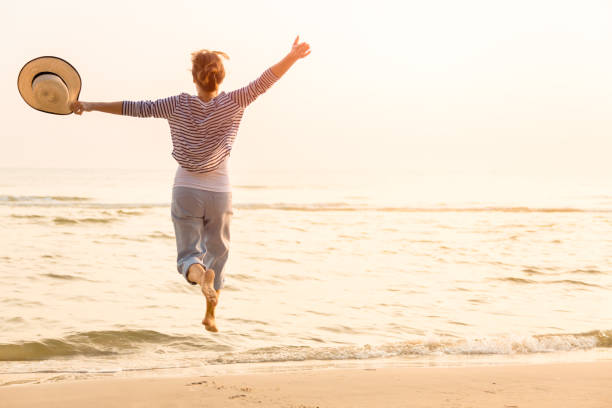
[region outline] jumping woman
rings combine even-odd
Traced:
[[[222,58],[229,58],[224,52],[203,50],[192,53],[192,74],[198,96],[185,93],[154,101],[92,102],[77,101],[72,105],[73,112],[80,115],[84,112],[96,111],[127,116],[164,118],[168,120],[173,147],[172,155],[179,165],[175,176],[172,194],[171,213],[175,231],[177,250],[177,269],[191,285],[199,284],[206,301],[206,313],[202,323],[208,331],[216,332],[215,311],[224,282],[224,268],[228,258],[230,237],[229,225],[232,212],[230,179],[228,172],[228,161],[244,111],[254,100],[285,74],[296,61],[309,55],[311,49],[307,43],[299,43],[299,35],[295,40],[289,53],[279,62],[268,69],[258,78],[245,87],[229,92],[218,92],[225,75]]]

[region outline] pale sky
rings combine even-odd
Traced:
[[[34,111],[21,100],[15,83],[22,64],[40,55],[56,55],[71,62],[83,77],[82,101],[102,101],[155,99],[184,92],[195,93],[190,74],[190,52],[202,48],[222,50],[230,55],[223,91],[243,86],[285,55],[296,33],[311,44],[313,54],[298,63],[283,79],[247,109],[232,155],[233,172],[265,170],[283,171],[336,170],[375,172],[390,170],[451,172],[464,170],[572,173],[612,176],[612,3],[603,0],[427,1],[190,1],[115,1],[96,2],[59,0],[3,3],[0,21],[3,55],[0,65],[0,106],[4,126],[0,135],[0,167],[174,168],[168,126],[164,119],[138,119],[95,113],[62,117]]]

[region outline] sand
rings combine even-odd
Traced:
[[[329,407],[498,407],[502,408],[553,407],[612,408],[612,360],[604,362],[438,368],[394,367],[371,369],[321,369],[302,371],[219,376],[152,378],[104,379],[0,387],[0,407],[59,407],[66,408],[99,407],[288,407],[300,408]]]

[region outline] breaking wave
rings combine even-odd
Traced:
[[[34,361],[81,356],[89,357],[100,356],[109,356],[129,353],[138,351],[147,345],[165,345],[169,347],[181,348],[190,347],[203,347],[202,340],[194,337],[170,335],[150,330],[120,330],[118,331],[91,331],[72,334],[62,338],[45,339],[37,341],[28,341],[4,344],[0,344],[0,361]]]
[[[573,351],[600,348],[612,348],[612,330],[587,332],[574,334],[550,334],[526,336],[509,335],[459,339],[452,337],[428,336],[414,340],[377,345],[326,347],[292,346],[280,346],[254,349],[242,351],[234,351],[230,346],[219,344],[200,336],[171,335],[149,330],[128,330],[124,331],[92,331],[73,334],[62,338],[4,344],[0,344],[0,361],[35,361],[74,357],[86,357],[124,355],[144,350],[152,345],[163,348],[164,352],[201,351],[207,354],[202,358],[210,364],[223,364],[269,362],[387,358],[403,356],[452,355],[508,355]]]
[[[369,345],[359,346],[325,347],[274,347],[262,348],[240,353],[227,353],[218,357],[212,362],[221,364],[238,363],[273,362],[321,360],[343,360],[383,358],[407,356],[448,355],[510,355],[585,350],[597,348],[612,348],[612,330],[606,331],[594,331],[576,334],[557,334],[526,336],[506,336],[465,339],[447,338],[435,336],[431,336],[421,340],[407,341],[374,346]]]

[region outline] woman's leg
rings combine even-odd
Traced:
[[[217,292],[214,288],[215,273],[213,269],[205,269],[202,265],[198,263],[194,263],[189,267],[187,275],[187,279],[190,283],[195,284],[200,284],[202,292],[208,302],[210,302],[215,306],[217,302]]]
[[[204,252],[202,247],[204,232],[204,201],[202,195],[199,190],[183,187],[174,187],[173,191],[171,209],[171,214],[175,232],[177,251],[177,271],[190,283],[195,285],[200,280],[189,279],[189,272],[192,265],[198,264],[202,264]]]
[[[227,261],[229,253],[230,233],[229,227],[232,214],[232,210],[231,193],[212,192],[207,196],[206,205],[206,209],[204,239],[204,245],[206,249],[203,261],[206,268],[206,273],[214,270],[213,274],[204,277],[208,284],[213,286],[216,293],[216,297],[215,301],[209,301],[207,297],[207,306],[206,315],[203,322],[207,330],[213,331],[217,331],[215,316],[215,309],[218,304],[218,299],[222,288],[224,284],[224,279],[225,265]]]
[[[223,288],[225,267],[229,255],[230,237],[230,223],[232,215],[232,198],[231,193],[215,192],[210,192],[206,198],[206,211],[204,219],[204,231],[203,240],[205,251],[203,262],[206,269],[211,269],[215,271],[214,284],[214,289],[217,291]]]
[[[191,285],[199,284],[207,303],[207,316],[211,315],[208,310],[212,308],[213,320],[205,318],[203,322],[207,330],[217,331],[214,322],[214,307],[217,301],[217,293],[214,288],[215,272],[211,269],[205,270],[203,266],[203,257],[206,250],[203,244],[205,232],[205,217],[206,191],[181,187],[177,187],[173,189],[172,209],[172,218],[175,229],[177,248],[177,269]]]

